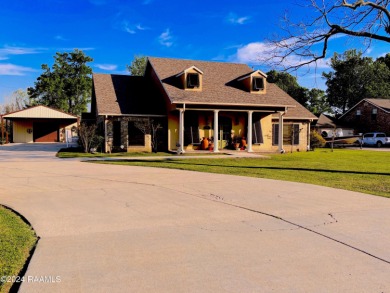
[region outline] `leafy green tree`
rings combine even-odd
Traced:
[[[362,57],[362,53],[355,50],[349,50],[341,54],[335,53],[331,60],[331,66],[333,71],[323,74],[326,80],[328,101],[332,106],[337,108],[337,113],[345,113],[351,107],[360,101],[365,98],[375,98],[390,97],[390,70],[384,61],[378,60],[374,61],[371,57]]]
[[[308,93],[308,89],[301,87],[298,83],[297,78],[286,72],[279,72],[275,70],[270,70],[272,71],[267,72],[267,81],[271,83],[276,83],[278,86],[301,104],[306,106],[309,98]]]
[[[147,62],[147,57],[145,56],[138,56],[136,55],[130,65],[126,65],[127,68],[130,73],[130,75],[135,76],[143,76],[144,74]]]
[[[379,62],[383,62],[382,63],[386,64],[387,67],[390,68],[390,53],[386,54],[384,57],[380,57],[375,61]]]
[[[92,86],[92,77],[91,79],[92,69],[86,64],[94,60],[90,57],[85,55],[83,51],[76,49],[72,52],[68,53],[59,53],[58,51],[54,57],[54,64],[51,69],[47,64],[42,64],[43,73],[38,77],[34,87],[28,88],[28,93],[33,102],[32,103],[34,106],[40,104],[55,108],[71,114],[79,115],[87,110],[87,106],[90,101]]]
[[[325,91],[324,91],[320,89],[312,88],[314,89],[308,90],[308,94],[309,98],[307,104],[307,109],[317,116],[318,116],[322,113],[326,113],[331,114],[333,113],[332,107],[330,105],[327,97]]]

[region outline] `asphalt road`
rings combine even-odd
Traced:
[[[164,169],[93,164],[53,158],[57,145],[36,146],[28,146],[0,147],[0,202],[16,210],[27,218],[41,238],[26,273],[26,280],[21,287],[21,292],[390,292],[390,199],[306,184],[292,183],[272,180]]]

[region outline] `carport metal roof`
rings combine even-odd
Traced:
[[[72,119],[77,121],[78,117],[58,110],[47,107],[48,106],[38,105],[40,106],[36,106],[22,110],[7,114],[2,116],[5,119],[13,120],[16,119],[25,119],[34,118],[38,119],[42,118],[49,119]]]

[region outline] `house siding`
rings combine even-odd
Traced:
[[[33,122],[30,120],[22,121],[24,120],[20,120],[18,121],[14,121],[13,124],[13,142],[16,143],[32,143],[33,141],[33,134],[32,132],[28,133],[27,130],[30,129],[32,130],[33,126]]]

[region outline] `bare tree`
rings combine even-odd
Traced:
[[[97,125],[93,124],[89,125],[83,122],[79,127],[78,131],[79,133],[80,141],[84,149],[85,154],[86,153],[90,152],[92,148],[95,148],[99,146],[104,138],[98,135],[97,132]]]
[[[29,98],[27,92],[21,89],[17,89],[19,90],[14,91],[10,97],[6,97],[4,103],[0,105],[0,114],[3,113],[5,114],[25,109],[29,104]]]
[[[151,135],[151,145],[153,152],[157,152],[157,149],[159,140],[158,135],[158,131],[162,128],[161,124],[157,123],[152,119],[142,119],[135,121],[134,125],[137,128],[145,135]]]
[[[340,36],[348,36],[362,38],[366,43],[367,49],[371,44],[371,40],[376,40],[390,43],[390,12],[388,8],[390,0],[375,0],[371,1],[359,0],[300,0],[307,4],[301,8],[308,8],[313,16],[312,18],[306,21],[296,22],[292,20],[287,16],[284,17],[282,28],[285,34],[281,37],[277,37],[273,40],[268,41],[269,52],[267,57],[260,60],[272,66],[282,67],[286,70],[293,70],[309,64],[316,63],[325,58],[327,54],[329,41]]]

